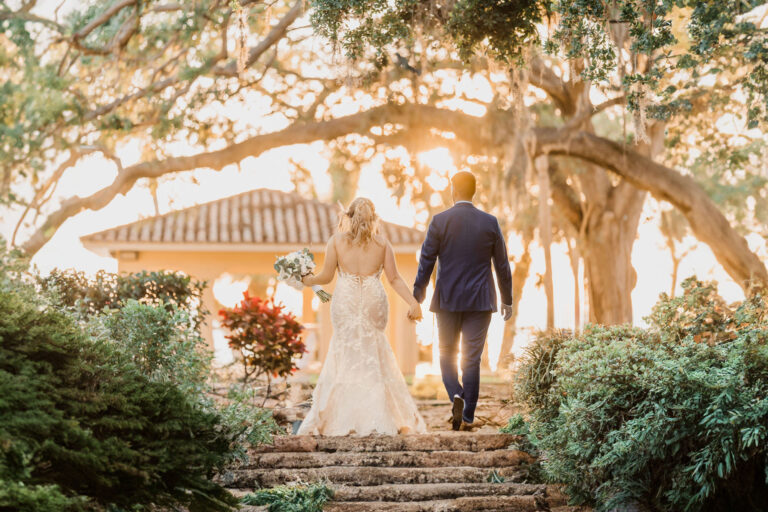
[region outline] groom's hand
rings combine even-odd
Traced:
[[[419,303],[413,303],[409,309],[407,316],[411,321],[420,321],[423,317],[421,307]]]
[[[506,305],[502,304],[501,311],[501,313],[505,322],[511,319],[513,312],[513,310],[512,305]]]

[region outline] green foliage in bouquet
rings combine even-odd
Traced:
[[[124,306],[128,301],[133,300],[146,304],[162,305],[170,311],[176,309],[187,312],[197,328],[201,325],[207,312],[202,307],[202,293],[207,283],[194,280],[181,272],[161,271],[144,271],[127,274],[118,274],[100,271],[93,277],[74,270],[64,270],[54,269],[49,275],[37,278],[43,290],[55,293],[62,305],[74,309],[80,317],[86,318],[98,314],[106,308],[116,309]]]
[[[768,313],[764,298],[756,297],[730,307],[717,297],[715,286],[691,279],[684,282],[684,295],[673,299],[663,296],[649,317],[649,328],[591,326],[580,336],[542,338],[522,361],[517,384],[518,397],[531,407],[528,425],[530,439],[543,454],[543,466],[550,479],[564,483],[575,502],[595,505],[599,511],[634,502],[656,511],[763,510],[768,499]]]
[[[229,346],[240,354],[245,370],[246,379],[264,374],[271,383],[271,378],[286,377],[297,370],[296,362],[307,350],[300,336],[303,328],[293,314],[284,312],[284,306],[275,304],[273,299],[266,300],[258,297],[252,297],[245,291],[243,300],[235,307],[221,309],[219,313],[222,320],[222,325],[231,332],[226,336],[229,341]]]
[[[261,506],[268,506],[269,512],[321,512],[325,503],[333,497],[333,490],[321,482],[307,485],[280,486],[268,489],[261,489],[242,497],[242,503],[246,505]]]

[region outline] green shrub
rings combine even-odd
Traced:
[[[202,307],[202,294],[207,283],[194,280],[181,272],[161,271],[144,271],[126,274],[117,274],[101,271],[91,278],[84,273],[70,269],[66,270],[54,269],[50,274],[36,278],[39,284],[45,292],[54,293],[62,306],[73,309],[82,319],[101,313],[105,308],[119,309],[132,300],[151,305],[162,305],[170,310],[174,309],[187,312],[196,329],[200,327],[207,312]]]
[[[210,479],[215,471],[230,459],[233,435],[219,414],[190,399],[190,395],[177,386],[147,377],[110,338],[89,336],[72,316],[39,299],[34,289],[17,280],[0,280],[0,481],[0,510],[89,510],[102,507],[147,511],[155,507],[185,506],[190,510],[229,510],[238,501]]]
[[[551,396],[548,392],[555,379],[554,372],[556,357],[558,352],[563,345],[572,335],[569,330],[555,330],[549,333],[540,332],[525,348],[522,357],[524,363],[518,366],[515,381],[515,394],[531,409],[550,411],[556,409],[558,398]]]
[[[119,353],[151,380],[174,385],[187,394],[190,400],[206,410],[219,416],[231,436],[230,460],[247,460],[247,447],[272,443],[272,436],[283,432],[274,419],[271,410],[261,408],[256,405],[257,391],[249,386],[230,388],[226,402],[217,403],[213,400],[210,387],[210,372],[211,353],[187,312],[176,307],[162,304],[150,305],[128,300],[122,308],[115,310],[104,310],[104,314],[91,318],[91,325],[97,328],[103,327]]]
[[[241,502],[246,505],[263,506],[268,505],[269,512],[321,512],[325,503],[333,497],[333,490],[321,483],[315,483],[310,485],[278,486],[273,488],[258,490],[243,497]]]
[[[530,433],[529,430],[528,425],[521,414],[516,414],[509,419],[507,425],[499,429],[499,433],[521,436],[526,436]]]
[[[18,512],[38,512],[43,511],[50,512],[74,510],[83,505],[84,501],[71,498],[64,495],[56,485],[26,485],[17,481],[10,481],[0,478],[0,510]]]
[[[135,365],[143,374],[156,381],[171,383],[195,395],[205,391],[210,375],[210,364],[212,356],[203,338],[196,329],[189,313],[172,305],[168,306],[162,303],[155,305],[142,304],[130,298],[120,309],[104,310],[104,314],[93,318],[92,325],[105,327],[107,336],[114,341],[116,348]]]
[[[556,341],[555,365],[549,365],[550,351],[532,351],[522,362],[516,388],[521,399],[533,407],[529,419],[530,436],[543,454],[543,465],[550,479],[564,483],[575,502],[595,505],[600,511],[635,501],[657,511],[765,510],[768,499],[766,443],[768,439],[768,316],[764,300],[757,296],[729,309],[716,295],[716,288],[690,279],[684,283],[685,294],[672,300],[664,296],[648,319],[649,328],[589,326],[582,335]]]
[[[257,398],[257,392],[254,388],[232,386],[229,390],[226,404],[218,407],[218,412],[223,422],[232,433],[233,439],[230,459],[234,461],[248,461],[247,448],[251,446],[256,446],[273,443],[273,436],[285,433],[275,420],[271,410],[262,408],[255,405]]]
[[[499,429],[500,433],[509,434],[519,436],[519,440],[512,443],[507,447],[510,449],[515,449],[523,451],[537,458],[530,464],[525,463],[521,466],[525,469],[526,476],[524,480],[530,483],[541,483],[546,481],[546,477],[540,459],[541,454],[536,444],[536,438],[531,434],[529,424],[525,420],[521,414],[515,414],[509,419],[507,424]]]
[[[0,511],[154,510],[161,507],[194,511],[231,510],[239,501],[211,480],[214,473],[237,458],[245,458],[247,445],[271,442],[271,436],[280,431],[270,412],[254,406],[252,392],[233,392],[226,404],[215,403],[209,390],[210,356],[199,333],[199,285],[180,275],[146,273],[88,279],[71,271],[43,279],[27,271],[27,262],[0,249]],[[151,276],[160,275],[160,284],[156,286],[149,281]],[[77,285],[70,289],[68,283],[74,279]]]

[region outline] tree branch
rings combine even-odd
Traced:
[[[553,201],[557,204],[562,215],[573,227],[577,232],[582,225],[583,217],[579,200],[576,193],[573,189],[566,181],[555,165],[549,165],[549,172],[551,188],[551,196]]]
[[[566,125],[567,128],[572,129],[578,128],[581,125],[595,115],[613,106],[624,104],[626,99],[627,98],[623,95],[606,100],[597,105],[583,111],[576,113],[573,118],[570,119]]]
[[[168,174],[200,168],[217,170],[250,156],[257,156],[272,148],[323,140],[331,140],[350,134],[369,135],[372,127],[391,125],[428,131],[433,128],[453,133],[475,151],[481,153],[494,145],[493,114],[480,118],[460,112],[426,105],[389,103],[358,113],[325,121],[297,122],[280,131],[255,136],[220,150],[141,163],[123,169],[110,185],[89,196],[83,197],[75,196],[63,201],[59,209],[50,214],[39,229],[22,246],[30,255],[38,251],[50,238],[59,226],[69,218],[86,209],[99,209],[107,205],[116,195],[127,192],[140,178],[156,178]],[[581,159],[613,172],[632,185],[672,204],[684,214],[697,238],[709,245],[718,260],[732,278],[749,293],[755,287],[768,288],[768,272],[765,266],[749,248],[745,239],[735,231],[722,213],[701,187],[691,178],[660,164],[624,145],[589,133],[542,127],[532,129],[533,155],[547,154],[568,156]]]
[[[28,12],[7,10],[0,10],[0,21],[11,19],[16,19],[43,24],[53,28],[58,32],[62,34],[65,30],[65,27],[53,20],[41,17]]]
[[[46,193],[57,184],[64,172],[75,165],[84,156],[98,150],[95,147],[83,147],[75,147],[71,149],[69,157],[59,165],[46,182],[37,190],[32,199],[26,206],[15,226],[10,241],[11,245],[15,245],[16,238],[25,218],[31,209],[39,209],[45,201],[44,200]]]
[[[289,26],[301,15],[303,8],[304,0],[298,0],[292,7],[257,45],[250,50],[244,67],[250,67],[257,61],[262,54],[284,37]],[[226,77],[237,76],[237,62],[232,59],[228,64],[214,68],[211,73],[215,76],[224,76]]]
[[[48,216],[42,225],[22,246],[27,253],[34,254],[45,244],[64,221],[86,209],[97,210],[107,205],[113,198],[130,190],[140,178],[156,178],[172,173],[201,168],[208,168],[217,171],[228,165],[238,162],[249,156],[257,156],[266,151],[277,147],[307,143],[319,140],[331,140],[350,134],[368,134],[372,127],[388,124],[395,124],[426,128],[438,127],[444,131],[452,131],[462,138],[478,140],[475,135],[489,132],[487,128],[483,129],[484,120],[464,113],[423,105],[407,105],[385,104],[366,111],[335,119],[308,123],[298,122],[280,131],[255,136],[220,150],[206,152],[195,155],[145,162],[124,168],[110,185],[86,197],[74,196],[63,200],[59,208]]]
[[[648,158],[622,144],[585,132],[567,132],[552,128],[536,128],[535,153],[544,154],[565,155],[582,159],[614,172],[632,185],[674,205],[687,219],[696,237],[711,248],[716,258],[726,271],[748,294],[755,290],[768,288],[768,272],[764,264],[750,249],[745,239],[734,230],[724,215],[706,193],[693,179]]]
[[[76,42],[86,37],[94,30],[98,27],[106,23],[115,15],[125,8],[136,4],[138,0],[123,0],[114,4],[107,9],[99,16],[94,19],[84,27],[73,35],[72,39]]]
[[[120,97],[109,103],[95,108],[84,114],[82,119],[89,121],[104,115],[129,102],[146,96],[158,93],[169,87],[173,86],[182,81],[181,73],[152,83],[130,94]],[[248,66],[251,66],[265,52],[285,35],[287,27],[301,14],[302,0],[298,0],[291,9],[256,46],[249,51]],[[215,76],[230,77],[237,76],[236,62],[232,61],[226,65],[213,68],[208,72]],[[212,62],[207,62],[204,66],[208,67],[227,57],[226,46],[223,46],[223,51],[213,58]],[[179,58],[182,52],[177,56],[169,60],[160,67],[158,72]]]
[[[576,113],[576,103],[572,97],[566,83],[559,77],[554,72],[541,58],[536,57],[531,60],[528,76],[528,80],[530,84],[546,92],[565,117],[570,117]]]

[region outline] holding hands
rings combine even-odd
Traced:
[[[414,299],[410,306],[409,310],[407,314],[408,319],[412,321],[418,321],[423,319],[422,309],[420,304]]]

